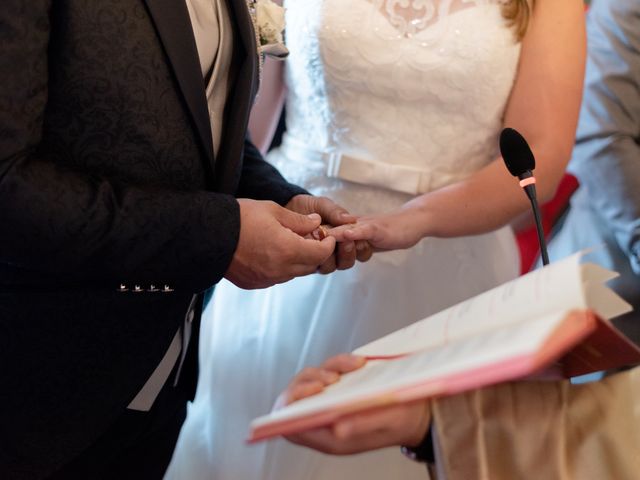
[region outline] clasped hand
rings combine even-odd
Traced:
[[[351,240],[345,240],[338,243],[334,237],[328,236],[319,241],[312,238],[312,233],[323,224],[333,227],[354,223],[357,219],[328,198],[308,195],[296,195],[284,208],[273,202],[239,199],[241,228],[237,247],[225,277],[237,286],[247,289],[263,288],[316,272],[329,273],[337,269],[346,269],[352,267],[356,260],[365,261],[369,259],[372,253],[366,242],[355,242]]]

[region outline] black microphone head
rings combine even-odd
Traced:
[[[535,158],[528,144],[522,135],[512,128],[506,128],[502,130],[500,137],[500,148],[501,154],[509,172],[514,176],[519,177],[527,172],[535,169]]]

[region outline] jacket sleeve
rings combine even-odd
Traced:
[[[570,169],[579,179],[583,188],[587,189],[592,206],[607,223],[621,249],[628,257],[634,271],[640,275],[640,27],[640,3],[604,0],[593,3],[588,18],[589,52],[586,75],[585,95],[581,112],[576,145]]]
[[[243,166],[239,185],[236,196],[240,198],[251,198],[259,200],[271,200],[283,206],[295,195],[308,193],[305,189],[289,183],[285,180],[275,167],[265,161],[259,151],[251,142],[249,138],[245,139]]]
[[[120,283],[160,284],[191,292],[200,292],[220,280],[226,270],[235,250],[239,234],[239,207],[234,197],[203,191],[185,191],[129,184],[63,166],[42,144],[43,117],[47,104],[48,62],[50,0],[19,1],[4,0],[0,13],[0,160],[0,287],[22,287],[88,285],[116,287]]]

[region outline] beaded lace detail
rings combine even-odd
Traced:
[[[358,158],[414,167],[450,177],[455,181],[467,177],[497,156],[497,141],[506,104],[515,78],[520,48],[511,29],[506,25],[497,0],[289,0],[284,2],[287,9],[287,43],[291,52],[287,65],[288,100],[287,133],[300,144],[317,150],[341,152]],[[290,180],[305,186],[315,193],[330,195],[358,213],[394,208],[406,200],[408,196],[387,190],[345,182],[325,176],[325,166],[304,154],[288,151],[285,147],[270,157]]]
[[[501,0],[389,0],[369,0],[389,21],[402,35],[409,37],[433,25],[440,19],[451,13],[478,5],[484,5],[492,3],[501,3]]]

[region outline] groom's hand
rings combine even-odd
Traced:
[[[335,239],[328,237],[321,241],[303,238],[321,225],[321,218],[318,214],[302,215],[282,207],[273,202],[239,199],[241,221],[240,236],[237,247],[225,277],[240,288],[248,289],[265,288],[272,285],[285,282],[295,277],[307,275],[316,272],[318,267],[332,257],[335,247]]]
[[[308,214],[317,213],[322,219],[322,223],[334,227],[355,223],[358,218],[351,214],[345,209],[328,198],[301,194],[293,197],[286,206],[286,208],[295,212],[302,214]],[[328,260],[318,267],[318,272],[325,274],[330,273],[337,269],[342,270],[350,268],[354,265],[356,260],[364,262],[370,259],[372,251],[367,242],[361,242],[345,241],[340,243],[336,246],[335,254],[327,259]]]

